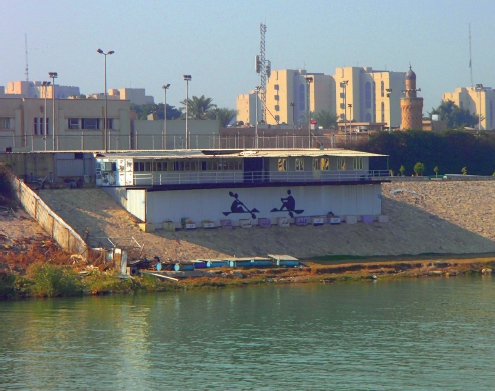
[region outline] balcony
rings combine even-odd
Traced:
[[[363,170],[349,171],[340,170],[338,171],[318,171],[266,171],[242,172],[244,171],[210,172],[199,171],[191,172],[166,172],[144,173],[134,173],[133,178],[133,186],[192,185],[227,184],[261,184],[268,185],[271,183],[275,185],[285,183],[309,184],[326,183],[365,182],[387,180],[390,175],[389,170],[375,170],[367,171]]]

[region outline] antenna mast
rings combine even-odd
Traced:
[[[471,41],[471,31],[470,22],[469,24],[469,50],[470,62],[469,60],[470,75],[471,87],[473,87],[474,86],[473,81],[472,62],[472,58]]]
[[[260,91],[261,99],[261,120],[266,124],[266,87],[267,75],[266,70],[265,47],[265,36],[267,29],[265,24],[260,23],[260,77],[261,83],[260,87],[261,87]]]
[[[26,64],[25,73],[26,81],[29,81],[28,66],[28,55],[27,38],[27,34],[25,34],[25,50]]]

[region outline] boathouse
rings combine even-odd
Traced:
[[[370,169],[370,158],[384,156],[370,153],[340,149],[262,150],[189,150],[112,152],[95,154],[96,164],[96,185],[100,186],[131,213],[143,221],[161,227],[166,222],[174,222],[177,227],[188,221],[190,227],[254,224],[276,224],[282,216],[291,222],[301,217],[344,215],[381,215],[381,182],[387,181],[390,172]]]

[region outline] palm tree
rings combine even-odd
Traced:
[[[203,94],[201,97],[193,96],[189,99],[188,110],[188,114],[190,119],[204,120],[207,119],[214,119],[215,117],[214,109],[218,106],[212,103],[213,99],[211,98],[206,98]],[[179,109],[184,113],[181,116],[181,118],[185,118],[186,106],[186,100],[179,102],[184,106]]]
[[[238,113],[238,111],[233,109],[225,108],[222,108],[215,110],[216,117],[219,121],[220,125],[220,127],[226,127],[237,117]]]
[[[324,129],[332,129],[337,128],[337,115],[326,110],[322,110],[318,112],[312,112],[311,115],[311,119],[317,121],[318,125]]]

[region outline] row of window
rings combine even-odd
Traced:
[[[8,130],[13,129],[13,118],[7,117],[0,117],[0,130]]]
[[[329,162],[329,158],[313,158],[312,167],[314,171],[328,171],[330,168]],[[353,170],[363,170],[364,166],[364,161],[363,157],[353,157]],[[288,171],[288,162],[286,158],[279,158],[278,161],[278,171]],[[304,171],[304,158],[295,158],[295,171]],[[346,159],[343,157],[337,157],[337,170],[346,170]]]
[[[230,159],[219,161],[212,160],[202,161],[189,161],[185,160],[177,161],[160,161],[134,162],[134,172],[151,172],[180,171],[243,171],[243,161],[240,159]]]
[[[45,118],[41,117],[42,118],[34,118],[34,135],[49,135],[49,129],[50,123],[49,118],[46,118],[46,124],[43,122],[45,122]],[[45,131],[46,128],[46,133]]]
[[[96,118],[68,118],[68,129],[77,130],[98,130],[103,129],[104,119]],[[113,129],[113,119],[107,118],[107,129]]]

